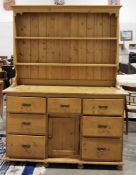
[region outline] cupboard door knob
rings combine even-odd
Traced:
[[[47,137],[50,139],[52,139],[52,136],[50,135]]]

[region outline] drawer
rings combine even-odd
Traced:
[[[83,102],[83,113],[86,114],[103,115],[123,115],[124,109],[124,100],[122,99],[84,99]]]
[[[8,133],[17,134],[21,134],[38,135],[46,135],[47,133],[47,117],[45,115],[41,114],[22,114],[8,113],[7,120],[7,131]]]
[[[58,112],[56,113],[81,113],[81,99],[75,98],[49,98],[48,101],[48,112],[54,113]]]
[[[43,136],[36,136],[14,135],[7,135],[7,142],[6,153],[8,157],[12,158],[16,158],[37,159],[44,159],[45,157],[46,138]]]
[[[122,140],[118,139],[114,139],[98,138],[83,138],[82,141],[82,158],[83,160],[96,161],[100,162],[101,161],[122,161]]]
[[[84,136],[101,137],[122,137],[123,129],[123,118],[121,117],[95,117],[87,116],[83,116],[82,121],[82,135]]]
[[[8,96],[7,99],[7,111],[10,112],[26,113],[45,113],[46,111],[46,100],[45,98],[33,97],[20,97]]]

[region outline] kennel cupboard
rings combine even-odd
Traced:
[[[74,163],[80,166],[84,164],[101,164],[122,166],[122,161],[123,139],[123,118],[125,97],[125,93],[116,87],[116,76],[118,69],[118,42],[119,12],[120,6],[89,6],[67,5],[61,6],[50,5],[46,6],[13,6],[14,16],[14,48],[16,75],[14,85],[3,92],[7,93],[7,139],[5,160],[32,161],[50,163]]]

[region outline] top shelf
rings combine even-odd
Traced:
[[[119,14],[119,10],[121,6],[115,5],[15,5],[17,6],[13,6],[13,11],[16,13],[23,13],[27,12],[32,13],[32,12],[47,13],[78,13],[106,13],[113,14],[113,13],[118,15]]]
[[[23,39],[22,40],[26,39],[27,41],[27,39],[32,40],[45,40],[43,39],[50,40],[116,40],[119,38],[115,37],[15,37],[15,39],[19,40]]]

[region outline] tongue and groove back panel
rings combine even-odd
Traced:
[[[91,86],[116,86],[116,75],[118,67],[117,57],[118,53],[117,44],[118,46],[118,16],[119,6],[97,6],[95,11],[95,7],[89,6],[83,6],[84,10],[80,11],[81,6],[74,6],[73,10],[69,10],[69,6],[60,7],[54,6],[43,6],[31,7],[31,12],[28,5],[24,10],[19,11],[19,7],[15,5],[14,10],[15,21],[14,19],[15,54],[16,79],[16,84],[33,85],[68,85]]]

